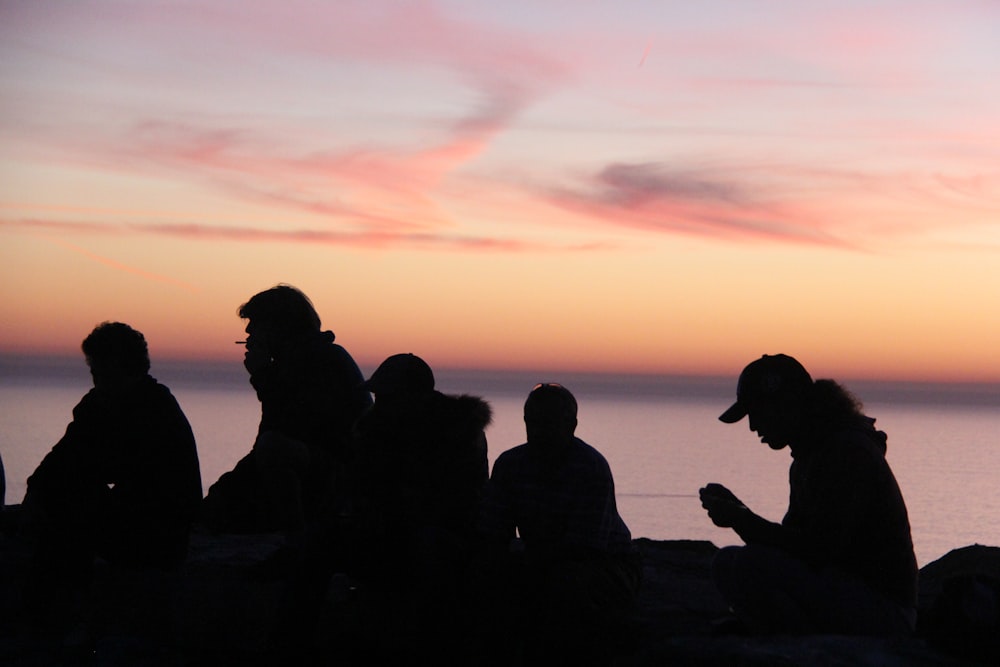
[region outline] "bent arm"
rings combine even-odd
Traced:
[[[718,526],[732,528],[745,543],[763,544],[781,547],[786,542],[783,527],[779,524],[768,520],[756,514],[745,505],[725,486],[715,483],[710,483],[698,491],[702,506],[707,510],[710,519]]]

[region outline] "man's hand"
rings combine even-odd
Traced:
[[[710,518],[715,525],[722,527],[731,527],[752,514],[748,508],[728,489],[721,484],[710,483],[699,490],[699,495],[702,505],[707,511]]]
[[[244,361],[244,365],[249,374],[253,375],[270,365],[272,361],[272,357],[268,346],[260,339],[251,335],[247,341]]]

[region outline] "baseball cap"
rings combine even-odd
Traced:
[[[737,401],[718,418],[724,423],[736,423],[748,414],[747,405],[763,398],[773,397],[782,394],[798,392],[807,389],[813,382],[811,377],[804,367],[793,357],[783,354],[765,355],[745,367],[738,380]]]
[[[402,353],[391,356],[384,360],[367,381],[363,384],[364,388],[373,393],[399,392],[412,393],[426,392],[434,389],[435,381],[433,373],[429,365],[421,358],[411,353]]]

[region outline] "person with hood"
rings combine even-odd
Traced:
[[[419,656],[434,660],[435,664],[463,664],[462,578],[475,547],[475,522],[488,473],[486,429],[492,421],[492,408],[477,396],[444,394],[436,389],[432,368],[416,354],[402,353],[386,358],[362,387],[374,395],[374,403],[355,424],[349,479],[349,508],[312,533],[281,604],[282,612],[271,638],[269,651],[283,657],[308,655],[327,582],[334,573],[347,574],[354,583],[363,611],[362,642],[342,648],[366,653],[357,659],[388,664],[408,662]]]
[[[732,528],[746,544],[720,549],[713,562],[713,580],[730,603],[737,622],[754,633],[886,635],[906,634],[914,630],[916,617],[917,569],[905,500],[886,459],[886,434],[874,427],[875,420],[863,414],[859,401],[832,379],[815,380],[795,358],[781,354],[764,356],[746,366],[739,377],[736,402],[719,417],[722,422],[735,423],[748,416],[749,426],[773,451],[788,447],[791,454],[789,507],[781,523],[774,523],[754,513],[723,485],[713,482],[700,489],[701,503],[716,526]]]
[[[374,406],[356,424],[355,514],[361,529],[374,539],[406,540],[415,549],[430,548],[435,542],[455,546],[471,543],[482,493],[488,478],[487,442],[485,430],[492,420],[492,412],[488,403],[476,396],[445,394],[435,389],[435,379],[430,366],[417,355],[407,353],[390,356],[382,363],[364,385],[375,397]]]
[[[240,318],[247,319],[244,364],[262,408],[256,439],[250,452],[210,487],[204,506],[203,519],[208,527],[221,532],[247,533],[280,531],[296,539],[324,504],[337,502],[343,488],[342,472],[349,454],[351,429],[356,419],[372,403],[368,392],[361,387],[364,377],[351,355],[335,341],[334,332],[321,330],[320,318],[307,296],[291,285],[279,285],[256,294],[238,309]]]
[[[459,638],[455,628],[464,621],[460,608],[462,577],[475,547],[475,523],[489,472],[485,431],[493,419],[490,405],[478,396],[446,394],[436,390],[433,370],[421,357],[407,352],[386,358],[364,385],[375,397],[374,406],[357,423],[353,535],[355,557],[352,572],[372,596],[398,608],[400,614],[397,629],[384,635],[387,654],[437,647],[431,658],[447,662],[449,657],[439,649]]]

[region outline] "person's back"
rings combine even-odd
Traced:
[[[350,575],[363,611],[359,649],[376,663],[429,658],[438,665],[455,657],[451,652],[463,620],[457,600],[462,574],[470,556],[473,526],[488,468],[485,429],[491,421],[491,407],[479,397],[446,395],[435,390],[432,369],[421,359],[409,353],[388,357],[363,386],[376,395],[374,405],[357,421],[349,475],[351,486],[349,512],[329,517],[310,534],[284,597],[280,618],[270,641],[276,656],[301,651],[310,645],[325,588],[335,571]]]
[[[479,611],[484,618],[479,641],[489,643],[493,634],[498,636],[489,664],[506,664],[520,650],[530,664],[608,664],[614,649],[616,628],[628,617],[641,582],[641,563],[629,530],[617,510],[613,478],[608,462],[597,450],[575,436],[577,405],[571,393],[559,384],[541,384],[531,391],[523,409],[528,442],[501,453],[494,463],[478,522],[484,547],[473,583],[481,597]]]
[[[199,464],[194,437],[187,419],[169,390],[150,377],[144,377],[124,391],[111,393],[97,389],[91,390],[74,409],[74,418],[66,433],[28,479],[26,502],[39,504],[45,512],[78,512],[70,507],[89,495],[102,509],[103,517],[95,526],[100,532],[99,545],[108,560],[172,566],[184,559],[190,526],[202,496]]]
[[[357,446],[357,485],[363,510],[366,506],[395,526],[432,526],[453,532],[458,537],[468,539],[473,530],[483,489],[488,477],[487,449],[484,431],[491,420],[491,409],[485,401],[475,396],[451,396],[433,391],[390,411],[376,403],[375,407],[359,420]]]
[[[884,432],[876,430],[873,419],[849,413],[833,423],[823,421],[815,426],[814,448],[795,448],[790,473],[790,503],[782,524],[791,534],[799,536],[792,549],[817,567],[834,567],[856,575],[874,589],[882,592],[902,606],[915,609],[917,570],[906,506],[897,482],[885,458],[887,438]]]
[[[149,358],[144,336],[127,325],[107,322],[95,328],[82,345],[95,384],[75,408],[66,432],[29,477],[22,507],[25,531],[35,544],[26,597],[31,611],[43,623],[58,623],[67,618],[74,596],[87,588],[95,555],[104,558],[112,567],[174,569],[186,558],[190,527],[201,498],[201,480],[195,439],[186,417],[170,391],[149,375]]]
[[[601,453],[579,438],[573,438],[572,443],[563,454],[557,467],[538,456],[530,444],[524,444],[501,453],[494,464],[485,511],[498,513],[507,524],[506,532],[512,537],[514,527],[527,548],[547,543],[567,554],[591,551],[612,554],[633,552],[630,532],[617,511],[613,479],[609,465]],[[494,506],[502,497],[504,506],[500,509]]]
[[[353,573],[376,598],[401,610],[401,621],[382,640],[389,660],[395,651],[418,650],[429,659],[446,660],[445,647],[456,642],[463,619],[458,599],[473,543],[474,524],[488,473],[486,430],[492,419],[491,407],[483,399],[467,395],[447,395],[435,390],[433,372],[424,360],[412,354],[397,354],[386,359],[364,385],[375,395],[374,407],[358,422]]]
[[[355,420],[370,403],[360,387],[363,378],[356,364],[344,348],[336,343],[333,333],[328,331],[306,331],[289,337],[287,345],[274,357],[274,361],[251,374],[250,380],[261,402],[261,417],[257,432],[277,431],[291,438],[332,452],[347,445],[346,439]]]

